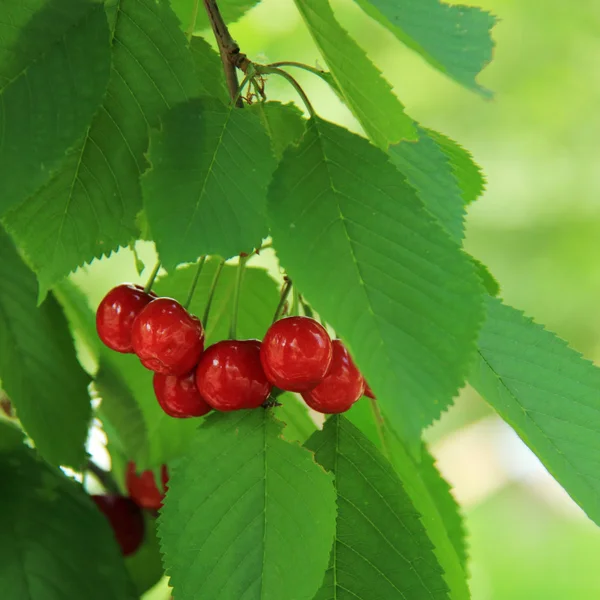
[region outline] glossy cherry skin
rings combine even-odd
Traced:
[[[260,359],[260,342],[256,340],[245,340],[241,341],[225,340],[211,346],[203,353],[196,371],[196,383],[200,394],[211,407],[219,411],[227,411],[256,408],[262,405],[270,394],[271,386],[264,373]]]
[[[312,390],[303,393],[302,397],[311,408],[321,413],[328,414],[334,414],[347,411],[364,393],[365,385],[364,379],[352,360],[346,348],[340,340],[333,340],[333,355],[331,365],[328,373],[322,382]]]
[[[280,389],[297,392],[307,391],[313,388],[323,380],[329,368],[332,357],[332,342],[326,330],[316,320],[306,317],[297,316],[280,319],[271,326],[264,337],[261,348],[261,363],[269,381]]]
[[[123,555],[128,556],[134,553],[142,543],[144,535],[144,520],[142,512],[140,508],[135,502],[128,498],[123,496],[109,494],[111,495],[91,495],[92,499],[100,510],[107,518],[112,528]]]
[[[136,473],[136,466],[133,461],[129,461],[126,472],[126,485],[129,496],[135,503],[143,508],[151,510],[158,510],[162,505],[168,481],[168,472],[165,465],[162,466],[161,471],[162,488],[159,490],[155,480],[154,474],[151,470],[147,470],[140,473]]]
[[[133,348],[143,365],[150,370],[167,375],[183,375],[191,371],[197,364],[204,347],[204,330],[199,319],[189,314],[185,308],[175,300],[168,298],[159,298],[149,303],[140,313],[133,323],[132,340]]]
[[[122,284],[112,289],[101,302],[96,313],[96,326],[99,337],[106,346],[120,353],[132,353],[132,329],[134,321],[141,311],[156,297],[152,294],[144,292],[143,287],[133,284]]]
[[[211,407],[206,403],[200,394],[196,385],[196,376],[195,370],[183,376],[154,374],[153,383],[155,394],[160,405],[166,414],[172,417],[179,418],[197,417],[202,416],[211,411]]]

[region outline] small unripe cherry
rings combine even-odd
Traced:
[[[297,316],[280,319],[275,322],[266,333],[261,346],[261,362],[265,373],[269,381],[278,388],[289,391],[302,392],[313,388],[323,380],[330,366],[332,355],[332,342],[325,328],[312,318]]]
[[[352,360],[346,348],[341,341],[336,339],[333,343],[333,355],[329,371],[321,383],[313,389],[303,393],[302,396],[308,406],[317,411],[326,414],[334,414],[347,411],[364,393],[364,379]]]
[[[204,347],[204,332],[201,322],[197,317],[193,316],[180,304],[175,300],[163,297],[152,301],[142,310],[134,322],[132,333],[132,345],[135,352],[144,366],[152,371],[168,375],[183,375],[191,371],[197,364]]]
[[[150,510],[158,510],[162,505],[168,481],[168,472],[166,466],[162,464],[161,471],[162,489],[158,489],[154,474],[151,470],[147,470],[138,474],[134,461],[129,461],[126,472],[126,485],[128,493],[131,499],[135,501],[137,505]]]
[[[108,292],[99,305],[96,314],[96,326],[99,337],[106,346],[120,353],[132,353],[132,330],[134,320],[145,307],[156,297],[152,294],[145,292],[141,286],[133,284],[121,284]]]
[[[214,409],[220,411],[227,411],[256,408],[262,405],[270,394],[271,386],[264,373],[260,359],[260,342],[256,340],[225,340],[210,346],[203,354],[199,362],[196,372],[196,383],[201,396]]]
[[[165,413],[172,417],[179,418],[197,417],[202,416],[211,411],[211,407],[204,400],[197,389],[195,369],[189,373],[182,376],[170,375],[164,375],[159,373],[155,373],[153,379],[153,385],[156,397],[161,407]]]
[[[143,540],[144,534],[144,520],[142,512],[139,506],[131,499],[120,495],[112,494],[106,494],[104,495],[92,495],[91,498],[99,509],[105,516],[108,520],[118,543],[124,556],[128,556],[134,553],[140,546]]]

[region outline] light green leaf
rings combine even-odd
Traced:
[[[289,441],[296,441],[302,444],[315,432],[317,428],[316,424],[310,416],[307,405],[295,394],[287,392],[278,397],[277,401],[282,405],[273,409],[275,416],[286,425],[283,431],[283,437]]]
[[[120,551],[108,522],[77,483],[66,478],[62,472],[36,459],[33,452],[24,445],[12,452],[0,454],[0,476],[4,489],[11,492],[0,495],[0,587],[7,599],[40,600],[54,599],[69,600],[114,600],[132,600],[136,597],[131,586]]]
[[[336,415],[328,419],[323,430],[315,433],[305,445],[314,452],[317,462],[335,475],[338,510],[335,539],[329,569],[315,600],[335,600],[339,598],[358,598],[366,600],[405,600],[409,598],[426,598],[447,600],[447,589],[442,577],[442,571],[436,560],[419,515],[395,472],[369,440],[343,416]]]
[[[205,8],[200,0],[171,0],[171,4],[180,21],[183,30],[190,33],[211,28]],[[218,4],[221,15],[226,23],[231,23],[238,20],[249,10],[254,6],[258,4],[260,0],[219,0]]]
[[[166,568],[178,600],[212,599],[279,600],[292,597],[296,600],[312,600],[323,578],[328,562],[335,525],[335,498],[332,480],[314,461],[310,453],[296,444],[286,443],[280,436],[283,425],[274,419],[267,409],[216,414],[209,417],[199,429],[188,454],[173,470],[165,503],[159,521],[159,532]]]
[[[41,298],[57,282],[76,267],[128,244],[137,234],[136,216],[142,208],[139,174],[146,168],[145,155],[148,144],[148,126],[158,125],[160,115],[171,106],[198,94],[202,89],[184,36],[166,0],[119,0],[115,14],[112,44],[112,70],[107,96],[85,135],[67,156],[64,163],[45,186],[18,207],[7,218],[6,225],[38,275]]]
[[[0,13],[3,17],[0,27],[0,123],[0,216],[34,192],[62,163],[66,152],[84,133],[88,123],[103,100],[110,72],[109,30],[102,3],[91,0],[26,0],[16,3],[12,0],[0,0]]]
[[[595,523],[600,524],[600,480],[597,475],[600,462],[600,370],[567,345],[564,341],[498,299],[487,298],[487,319],[483,325],[479,341],[479,355],[471,373],[470,382],[535,453],[550,472]]]
[[[265,214],[266,192],[275,164],[268,138],[257,115],[250,111],[235,108],[210,99],[196,99],[176,107],[164,116],[162,129],[152,133],[149,157],[152,166],[142,179],[146,214],[163,266],[169,271],[181,262],[190,262],[205,254],[218,254],[227,258],[260,246],[261,241],[268,233]]]
[[[450,599],[455,600],[468,600],[470,595],[467,579],[465,532],[460,510],[450,491],[450,487],[437,470],[433,459],[424,443],[419,461],[415,460],[392,430],[384,423],[378,423],[378,417],[374,415],[372,401],[362,401],[357,403],[345,415],[390,461],[415,507],[421,515],[421,520],[433,545],[435,555],[444,573],[444,579],[450,591]]]
[[[273,239],[282,265],[316,311],[330,323],[347,345],[397,431],[415,452],[420,445],[420,430],[440,415],[464,382],[473,355],[482,312],[479,281],[470,261],[423,208],[412,189],[383,153],[363,139],[329,123],[313,118],[300,145],[287,151],[272,184],[269,203]]]
[[[239,304],[237,330],[240,339],[262,339],[271,324],[279,299],[278,286],[265,270],[248,265],[245,269],[239,296],[244,300]],[[206,346],[229,337],[229,328],[233,307],[237,266],[225,265],[221,273],[214,297],[208,322],[205,328]],[[158,295],[172,297],[184,302],[189,291],[196,269],[195,264],[174,271],[158,280],[154,288]],[[208,298],[209,291],[219,261],[213,258],[207,260],[198,281],[193,299],[189,308],[190,312],[202,318]]]
[[[438,0],[356,0],[365,12],[389,29],[399,40],[418,53],[433,66],[449,76],[462,85],[487,97],[491,96],[491,92],[476,82],[476,76],[491,61],[494,44],[490,33],[497,20],[491,13],[475,7],[447,4]]]
[[[196,72],[199,80],[201,94],[219,99],[224,103],[228,103],[230,100],[228,91],[226,85],[222,63],[219,55],[209,44],[206,40],[200,37],[193,37],[190,42],[190,48],[195,65]],[[200,0],[192,0],[199,3]]]
[[[389,154],[392,161],[416,191],[418,196],[427,209],[432,213],[449,234],[453,240],[460,244],[464,234],[464,220],[465,210],[461,190],[453,173],[452,168],[446,155],[435,140],[430,136],[427,130],[417,126],[419,137],[417,141],[404,141],[389,148]]]
[[[303,135],[306,123],[300,110],[293,103],[283,104],[276,102],[258,102],[248,107],[248,110],[254,111],[258,114],[267,133],[270,138],[273,151],[277,159],[280,160],[285,150],[289,145],[297,143]]]
[[[373,142],[384,149],[402,139],[415,139],[416,133],[413,122],[404,112],[404,107],[393,93],[390,85],[362,50],[336,20],[329,4],[326,0],[294,0],[315,42],[328,65],[332,75],[346,103]]]
[[[53,464],[80,468],[86,459],[85,446],[91,415],[90,400],[87,389],[89,378],[77,361],[73,344],[63,312],[52,295],[38,309],[36,305],[37,286],[34,274],[23,263],[8,237],[0,230],[0,315],[0,376],[4,388],[14,405],[21,423],[43,457]]]
[[[464,202],[467,205],[476,200],[483,192],[485,188],[485,180],[481,168],[475,163],[471,154],[456,142],[440,133],[426,128],[427,134],[435,140],[446,155],[451,164],[454,175],[461,189]]]

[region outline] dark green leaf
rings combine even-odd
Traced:
[[[25,439],[23,431],[15,424],[0,418],[0,453],[12,452],[22,444]]]
[[[427,134],[435,140],[446,155],[451,165],[456,179],[462,191],[463,199],[465,204],[469,204],[477,199],[483,192],[485,188],[485,180],[481,168],[474,161],[472,155],[455,141],[435,131],[427,129]]]
[[[219,55],[202,37],[193,37],[190,42],[190,48],[194,61],[202,95],[217,98],[223,102],[228,103],[230,99],[225,80],[222,63]]]
[[[313,38],[329,67],[332,75],[346,103],[368,135],[376,144],[384,149],[402,139],[412,139],[417,137],[413,122],[404,112],[404,107],[393,93],[390,85],[362,50],[337,21],[328,2],[324,0],[294,0]]]
[[[269,205],[274,243],[283,266],[317,312],[330,323],[346,343],[396,429],[415,451],[420,445],[420,431],[441,413],[464,382],[473,355],[482,312],[479,282],[471,262],[423,208],[412,189],[383,153],[363,139],[329,123],[312,119],[300,145],[287,151],[274,177]]]
[[[106,98],[85,135],[67,156],[64,163],[44,187],[9,215],[6,225],[24,251],[40,280],[40,296],[76,267],[128,244],[137,234],[136,216],[142,208],[139,174],[146,168],[145,154],[148,146],[148,126],[158,125],[160,115],[171,106],[198,94],[202,89],[194,68],[194,63],[176,19],[165,0],[119,0],[114,19],[112,46],[112,73]]]
[[[425,129],[418,127],[419,140],[413,141],[405,141],[391,147],[389,151],[392,162],[406,177],[427,209],[434,215],[453,240],[460,244],[464,234],[464,221],[465,209],[461,190],[454,175],[448,158],[438,144]]]
[[[500,287],[497,281],[486,266],[478,260],[471,256],[470,258],[474,265],[481,281],[487,292],[489,294],[494,297],[498,296],[500,292]]]
[[[77,468],[83,465],[85,458],[85,444],[91,416],[90,400],[87,390],[89,379],[77,361],[73,344],[62,310],[53,296],[49,296],[40,307],[36,306],[37,286],[34,274],[23,263],[7,236],[0,230],[0,315],[0,376],[5,390],[13,402],[23,426],[44,458],[55,465],[67,465]]]
[[[306,123],[300,110],[293,103],[283,104],[276,102],[258,102],[249,107],[249,110],[255,111],[259,116],[267,133],[270,138],[273,151],[277,159],[280,160],[285,150],[289,145],[297,143],[303,135]]]
[[[259,246],[267,231],[265,212],[266,192],[275,164],[268,138],[257,115],[250,111],[238,109],[210,99],[196,99],[176,107],[164,116],[162,128],[152,134],[149,157],[152,167],[144,176],[142,181],[147,219],[163,265],[169,271],[179,263],[195,261],[202,254],[218,254],[227,258]]]
[[[144,515],[145,527],[144,542],[137,552],[127,558],[126,563],[127,569],[137,592],[140,596],[152,587],[164,576],[164,572],[162,564],[162,558],[157,533],[156,519],[147,512]]]
[[[490,33],[497,20],[493,15],[478,8],[459,5],[453,6],[438,0],[357,0],[358,4],[371,16],[390,30],[398,39],[417,52],[433,66],[449,76],[459,83],[488,97],[491,93],[476,82],[476,75],[491,61],[494,44]]]
[[[166,566],[176,597],[180,600],[195,600],[199,598],[243,598],[247,600],[279,600],[292,597],[296,600],[312,600],[322,580],[327,566],[335,524],[335,497],[331,478],[315,463],[311,454],[296,444],[287,443],[280,437],[282,425],[266,410],[257,410],[215,414],[207,418],[199,430],[189,453],[174,469],[169,482],[169,491],[159,522],[159,533]]]
[[[84,134],[87,125],[102,101],[109,78],[110,64],[109,31],[102,3],[90,0],[0,0],[0,37],[2,44],[0,51],[0,165],[0,215],[33,193],[62,163],[66,152]]]
[[[564,341],[498,299],[487,298],[487,319],[482,328],[479,343],[479,355],[470,377],[471,384],[515,430],[523,440],[536,454],[551,473],[595,523],[600,524],[600,480],[597,475],[600,464],[600,370],[566,345]]]
[[[307,442],[307,447],[315,452],[317,462],[334,474],[338,508],[336,532],[329,570],[315,600],[335,600],[339,598],[355,598],[367,600],[405,600],[409,598],[426,598],[447,600],[447,589],[431,545],[417,511],[397,475],[369,440],[343,416],[336,415],[328,419],[323,430],[315,433]]]
[[[107,600],[131,600],[135,597],[118,546],[108,522],[77,483],[66,478],[63,473],[37,460],[31,450],[23,446],[10,453],[0,454],[0,478],[4,489],[11,492],[0,495],[0,586],[7,600]]]

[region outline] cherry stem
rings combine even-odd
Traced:
[[[161,265],[160,261],[157,261],[156,265],[151,273],[149,278],[144,289],[145,293],[149,293],[151,290],[160,269]]]
[[[384,456],[389,459],[391,455],[387,441],[385,426],[385,421],[382,415],[377,402],[375,399],[369,399],[371,409],[373,413],[375,423],[379,439],[380,439]]]
[[[294,77],[285,71],[277,67],[261,65],[258,69],[259,73],[270,74],[268,73],[276,74],[286,79],[294,88],[301,98],[307,109],[311,117],[316,117],[316,113],[311,103],[303,89]]]
[[[242,281],[247,257],[240,255],[235,286],[234,295],[232,316],[230,325],[229,336],[230,339],[235,340],[237,331],[237,324],[239,308],[239,301]]]
[[[207,303],[205,309],[202,320],[203,325],[206,330],[210,311],[212,303],[215,293],[219,278],[225,263],[225,259],[221,259],[217,267],[209,290]]]
[[[290,279],[286,278],[285,282],[283,286],[279,302],[274,315],[273,322],[274,323],[279,319],[284,308],[287,299],[291,289],[292,283]]]
[[[299,316],[300,314],[300,304],[299,295],[298,291],[297,286],[293,285],[293,302],[292,315],[295,316]]]
[[[196,272],[193,279],[187,299],[184,308],[188,309],[190,305],[194,295],[200,275],[201,273],[207,258],[206,254],[199,260]]]
[[[108,492],[114,494],[122,494],[118,486],[111,473],[106,471],[100,467],[91,460],[91,459],[89,459],[85,470],[91,472],[95,476],[105,489]]]

